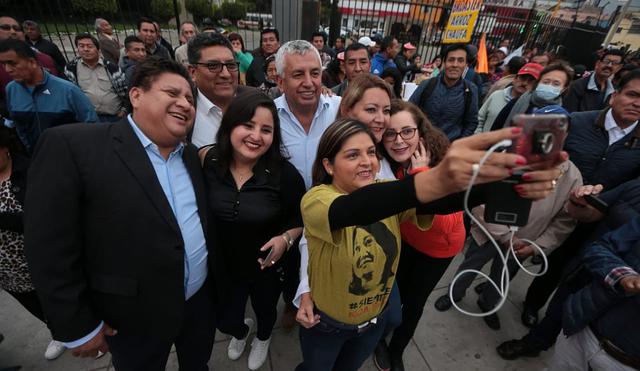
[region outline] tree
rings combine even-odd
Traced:
[[[221,11],[223,17],[235,22],[235,21],[246,18],[246,9],[241,3],[236,3],[224,2],[221,6]]]
[[[87,14],[100,16],[111,15],[116,13],[118,8],[117,0],[71,0],[71,5],[74,11],[74,12],[83,13]]]
[[[174,11],[173,0],[151,0],[150,5],[153,17],[160,21],[166,21],[172,17],[175,16]]]
[[[185,0],[185,6],[188,11],[193,14],[196,19],[203,19],[208,17],[210,18],[214,17],[214,7],[209,0]]]

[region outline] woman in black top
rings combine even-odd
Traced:
[[[249,369],[256,370],[263,364],[267,356],[271,333],[277,317],[276,305],[281,291],[280,280],[282,272],[279,261],[302,232],[302,222],[299,205],[305,189],[303,180],[293,165],[286,161],[282,151],[279,122],[274,102],[260,91],[249,91],[235,97],[222,119],[215,146],[202,149],[203,165],[208,191],[208,200],[220,238],[220,253],[225,262],[230,284],[222,301],[219,325],[220,330],[233,336],[228,349],[228,357],[236,361],[241,355],[254,322],[243,317],[249,295],[257,320],[257,332],[249,358]]]

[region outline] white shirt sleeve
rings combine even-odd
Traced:
[[[96,329],[95,329],[90,333],[84,337],[80,339],[71,342],[67,342],[63,343],[67,348],[74,348],[79,347],[83,345],[89,341],[94,337],[101,331],[104,324],[102,320]]]
[[[300,264],[300,280],[296,294],[293,300],[293,304],[297,307],[300,307],[301,296],[306,293],[310,292],[309,282],[308,277],[308,262],[309,258],[308,253],[308,244],[303,230],[302,236],[299,245],[300,255],[301,259]]]

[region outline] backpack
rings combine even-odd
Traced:
[[[431,96],[437,84],[438,77],[428,79],[426,87],[420,96],[419,103],[419,108],[423,110],[426,114],[425,108],[427,99]],[[463,123],[466,118],[468,114],[470,108],[472,95],[471,89],[469,83],[466,79],[462,78],[464,86],[464,109],[462,119]]]

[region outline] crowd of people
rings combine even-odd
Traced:
[[[493,238],[505,251],[514,246],[506,265],[512,279],[526,259],[540,265],[540,253],[546,254],[547,274],[535,278],[526,295],[521,318],[529,333],[496,346],[504,360],[536,356],[556,345],[549,370],[632,370],[640,368],[640,182],[640,63],[622,50],[602,49],[597,52],[594,71],[571,65],[538,47],[511,56],[507,39],[488,54],[489,73],[476,72],[477,47],[452,43],[428,63],[423,63],[417,46],[390,36],[353,40],[337,39],[331,49],[323,32],[314,33],[310,39],[281,42],[278,29],[262,29],[260,47],[250,52],[239,33],[224,34],[186,21],[180,27],[181,45],[175,47],[162,38],[157,22],[141,17],[136,34],[119,41],[107,19],[96,19],[95,32],[75,35],[78,56],[68,62],[55,44],[41,36],[37,22],[0,16],[0,74],[3,124],[0,128],[0,287],[52,330],[45,357],[54,360],[68,348],[77,357],[99,357],[109,351],[116,370],[164,370],[174,344],[181,370],[208,370],[216,330],[231,336],[227,349],[228,358],[238,360],[250,342],[247,368],[257,371],[267,359],[280,297],[284,302],[283,327],[300,325],[301,371],[358,370],[371,355],[380,370],[404,371],[403,354],[416,330],[428,298],[456,255],[465,253],[459,272],[492,262],[490,279],[500,283],[504,264],[489,241]],[[545,168],[527,167],[527,159],[519,154],[495,151],[480,168],[478,164],[492,145],[521,136],[522,128],[511,125],[518,114],[567,115],[570,124],[563,151]],[[533,201],[528,224],[513,235],[508,227],[483,221],[484,207],[497,182],[510,177],[517,168],[521,178],[512,192]],[[464,297],[475,276],[466,275],[435,301],[435,310],[446,311]],[[487,281],[476,286],[479,311],[492,313],[501,300],[496,286]],[[473,176],[475,183],[467,204],[482,226],[466,224],[463,198]],[[488,328],[501,329],[498,312],[482,317]],[[255,320],[244,313],[250,298]],[[405,91],[409,83],[417,86],[411,95]],[[593,206],[594,195],[606,205]]]

